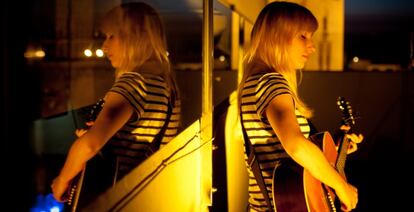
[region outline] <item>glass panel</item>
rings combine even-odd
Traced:
[[[214,15],[213,19],[214,25],[213,29],[214,39],[214,63],[213,70],[214,68],[213,87],[214,92],[213,95],[213,104],[217,105],[224,100],[229,96],[231,92],[235,91],[237,87],[237,70],[231,70],[232,54],[233,54],[232,49],[232,13],[231,9],[227,6],[218,1],[214,1]],[[235,51],[234,54],[238,54]]]
[[[62,167],[68,150],[75,137],[74,133],[75,129],[85,127],[85,121],[92,105],[102,98],[115,81],[114,68],[102,53],[103,34],[99,28],[100,21],[107,11],[115,6],[128,1],[110,0],[85,0],[81,1],[63,0],[37,0],[32,2],[32,7],[29,15],[31,27],[27,33],[29,41],[25,48],[24,55],[27,69],[32,73],[35,85],[33,89],[34,97],[33,113],[30,138],[37,158],[35,169],[36,184],[33,193],[40,195],[38,201],[32,205],[39,204],[47,196],[42,196],[50,193],[50,183]],[[199,118],[201,114],[201,61],[202,1],[173,0],[175,1],[148,0],[143,1],[151,5],[159,12],[165,28],[169,58],[180,90],[182,108],[180,132]]]
[[[159,6],[159,10],[164,22],[166,31],[169,54],[173,71],[175,73],[181,96],[181,108],[182,108],[180,129],[184,129],[195,121],[201,117],[201,77],[202,59],[201,55],[202,51],[202,1],[194,1],[181,0],[177,1],[152,1]]]

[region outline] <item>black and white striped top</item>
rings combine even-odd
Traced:
[[[164,125],[167,117],[168,104],[172,104],[170,100],[171,98],[170,93],[167,88],[167,82],[161,77],[156,75],[133,72],[126,72],[121,75],[110,90],[110,92],[116,92],[126,98],[134,109],[135,112],[128,121],[113,137],[108,143],[118,158],[118,180],[134,168],[140,163],[147,158],[147,150],[149,145],[154,139]],[[180,102],[176,99],[168,125],[161,143],[161,147],[175,137],[179,126],[180,112]]]
[[[285,78],[280,74],[272,71],[272,73],[261,73],[255,74],[247,78],[242,90],[241,103],[241,113],[244,127],[249,138],[256,152],[261,171],[263,176],[270,199],[273,205],[271,189],[273,169],[281,159],[290,157],[285,151],[267,119],[264,115],[266,108],[273,99],[282,94],[292,94]],[[249,205],[251,211],[265,211],[268,209],[264,196],[261,192],[252,171],[248,168],[249,178]],[[302,132],[307,137],[309,136],[310,128],[306,119],[296,109],[296,116]],[[245,154],[246,163],[247,161],[247,155]]]

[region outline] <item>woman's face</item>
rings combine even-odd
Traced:
[[[313,34],[312,32],[303,31],[294,36],[289,46],[288,47],[288,53],[290,60],[290,65],[296,69],[302,69],[305,65],[306,62],[311,54],[315,52],[315,46],[314,46],[312,38]]]
[[[105,54],[110,61],[113,67],[115,68],[119,68],[121,64],[121,44],[119,36],[116,34],[111,32],[107,32],[106,34],[105,32],[105,40],[102,47]]]

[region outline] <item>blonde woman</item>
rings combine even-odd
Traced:
[[[308,139],[310,128],[306,118],[311,117],[312,112],[299,97],[297,89],[297,71],[303,68],[310,55],[316,51],[312,39],[313,34],[319,26],[317,20],[309,10],[302,6],[294,3],[275,1],[265,6],[259,15],[252,30],[251,42],[244,59],[244,75],[239,90],[240,111],[246,139],[249,139],[252,145],[246,148],[246,159],[250,153],[249,147],[254,150],[263,182],[267,194],[262,193],[259,180],[254,175],[253,164],[249,164],[248,168],[249,176],[249,211],[267,211],[276,209],[272,193],[272,184],[274,169],[287,161],[293,161],[301,166],[322,183],[334,189],[342,204],[343,209],[348,211],[354,209],[358,201],[358,193],[356,188],[348,183],[330,164],[320,149]],[[362,135],[353,135],[351,152],[356,149],[355,143],[359,143],[362,139]],[[290,205],[288,211],[295,211],[294,205]]]
[[[64,196],[72,179],[79,174],[87,162],[104,148],[116,155],[118,163],[117,180],[119,180],[151,154],[154,149],[151,145],[157,138],[161,146],[173,138],[177,132],[180,113],[180,101],[177,88],[171,73],[162,23],[160,17],[154,9],[145,3],[125,3],[110,10],[104,17],[102,21],[102,30],[105,35],[105,40],[103,44],[103,49],[115,70],[115,82],[104,97],[105,104],[91,127],[87,130],[77,130],[78,137],[71,146],[64,165],[59,174],[54,180],[51,186],[55,199],[59,201],[65,201]]]

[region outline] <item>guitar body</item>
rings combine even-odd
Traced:
[[[305,170],[299,165],[293,161],[283,163],[274,170],[274,177],[272,186],[274,203],[276,211],[281,212],[324,212],[337,211],[334,203],[335,195],[332,189],[326,186],[312,176],[309,172]],[[315,144],[319,146],[330,163],[335,166],[338,154],[333,140],[331,136],[328,132],[322,132],[309,137]]]
[[[333,189],[323,184],[315,178],[306,170],[292,160],[285,162],[280,166],[274,169],[272,192],[275,208],[279,212],[334,212],[339,211],[339,202],[335,194]],[[311,135],[310,140],[320,148],[330,164],[335,168],[342,177],[346,180],[345,171],[345,163],[350,140],[346,138],[344,132],[338,144],[338,150],[331,136],[327,131]],[[351,127],[355,126],[355,120],[353,115],[351,105],[342,97],[338,97],[337,104],[343,115],[342,120],[342,124]],[[347,133],[351,133],[350,129]]]

